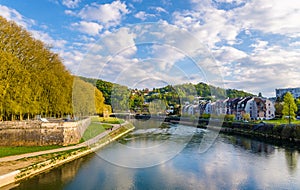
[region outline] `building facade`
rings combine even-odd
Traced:
[[[218,100],[214,102],[208,101],[200,101],[196,104],[187,104],[183,106],[182,113],[188,115],[200,115],[204,113],[206,114],[223,115],[229,114],[233,114],[237,120],[242,120],[244,114],[249,114],[251,120],[267,120],[275,118],[275,107],[272,101],[264,98],[258,97],[241,97],[239,98],[234,98],[222,100]]]
[[[278,89],[274,90],[276,91],[276,97],[279,98],[280,98],[288,92],[290,92],[294,97],[295,98],[296,98],[300,97],[300,88],[287,88],[283,89]]]

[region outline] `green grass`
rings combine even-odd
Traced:
[[[286,119],[280,119],[276,120],[267,120],[263,121],[266,123],[275,124],[288,124],[288,120]],[[300,120],[293,120],[292,119],[291,124],[300,124]]]
[[[95,137],[106,130],[106,129],[110,129],[111,127],[111,125],[105,124],[98,124],[94,122],[92,122],[88,127],[84,133],[80,141],[80,143],[81,143],[88,140],[93,138]]]
[[[80,142],[83,142],[88,140],[96,136],[105,131],[105,129],[102,125],[95,123],[92,122],[88,127],[84,133]]]
[[[0,157],[4,157],[14,155],[18,155],[28,153],[41,151],[54,149],[63,147],[64,146],[53,145],[51,146],[37,146],[27,147],[23,146],[17,147],[0,147]]]
[[[113,117],[106,118],[100,117],[99,120],[100,122],[114,124],[121,124],[125,123],[125,121],[121,119]]]
[[[95,116],[91,118],[91,122],[100,122],[100,118],[102,117]]]
[[[102,124],[102,128],[103,127],[106,129],[111,129],[112,126],[108,124]]]

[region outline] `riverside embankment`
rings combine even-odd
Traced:
[[[203,119],[195,120],[188,118],[176,118],[166,118],[166,121],[172,123],[179,123],[185,125],[194,126],[198,128],[201,128],[215,130],[225,134],[230,134],[241,135],[246,136],[252,138],[258,138],[262,140],[273,141],[277,143],[284,144],[291,144],[289,145],[300,147],[300,125],[277,124],[272,124],[264,122],[256,123],[244,122],[224,121]]]
[[[126,122],[121,125],[116,125],[110,130],[104,132],[90,140],[81,144],[70,147],[69,146],[67,150],[63,150],[57,149],[54,155],[55,150],[49,150],[49,152],[45,151],[41,154],[46,155],[51,153],[54,156],[51,156],[47,159],[43,161],[35,163],[17,170],[4,174],[0,176],[0,187],[3,187],[7,185],[15,183],[19,181],[33,176],[49,170],[74,160],[92,153],[124,135],[133,130],[134,126],[131,124]],[[37,153],[25,154],[27,155],[23,158],[26,162],[26,158],[30,158],[33,156],[37,156]],[[4,157],[2,160],[5,165],[6,161]],[[18,155],[19,159],[21,159],[22,155]]]

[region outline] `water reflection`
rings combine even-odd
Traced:
[[[33,178],[22,183],[15,189],[299,189],[300,183],[299,152],[295,150],[286,149],[274,146],[267,143],[236,136],[230,136],[220,135],[210,149],[203,154],[198,151],[199,143],[201,143],[203,135],[209,133],[209,131],[186,127],[181,135],[193,135],[186,147],[176,156],[170,160],[162,164],[147,168],[133,169],[112,164],[102,159],[97,155],[93,155],[73,162],[50,172]],[[165,141],[162,139],[153,137],[160,134],[153,133],[144,135],[140,130],[140,134],[135,132],[123,138],[120,142],[125,145],[137,145],[133,142],[140,141],[147,141],[148,145],[154,144],[158,141]],[[115,156],[124,159],[133,158],[137,155],[130,155],[122,150],[114,151]],[[101,151],[108,151],[118,149],[113,143]],[[140,129],[146,133],[148,129],[141,129]]]
[[[274,153],[275,149],[275,146],[269,144],[264,142],[251,139],[243,137],[237,136],[225,136],[224,134],[224,138],[229,138],[232,144],[236,145],[242,148],[258,155],[264,156],[268,156]]]
[[[294,150],[290,150],[288,149],[286,150],[285,151],[285,156],[288,169],[290,173],[291,174],[295,174],[297,171],[298,157],[299,159],[298,151]]]
[[[41,189],[52,190],[63,189],[64,186],[71,181],[77,175],[80,168],[84,167],[84,164],[86,164],[91,160],[94,155],[93,154],[86,157],[75,160],[73,162],[65,164],[63,166],[45,173],[41,174],[23,182],[19,184],[15,184],[15,187],[11,189]]]

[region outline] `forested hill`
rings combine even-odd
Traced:
[[[80,77],[83,80],[92,84],[102,91],[105,98],[105,103],[111,105],[111,98],[112,90],[115,89],[122,88],[121,92],[125,92],[124,98],[128,97],[129,101],[130,109],[134,109],[136,107],[141,107],[144,102],[150,102],[155,99],[161,99],[166,100],[167,104],[172,105],[180,104],[179,100],[192,102],[196,95],[207,99],[224,98],[224,99],[228,97],[231,98],[251,96],[255,96],[252,94],[247,92],[234,89],[225,89],[206,84],[201,82],[197,84],[182,84],[173,86],[169,85],[161,88],[147,89],[130,89],[127,87],[116,84],[99,79],[95,79]],[[124,105],[125,107],[129,105]]]
[[[88,78],[80,76],[79,77],[80,79],[93,85],[99,90],[102,92],[105,99],[105,104],[110,105],[111,105],[111,95],[113,90],[116,89],[122,89],[129,92],[129,89],[125,86],[113,83],[99,79]]]
[[[49,47],[44,44],[43,42],[32,37],[30,33],[15,23],[7,20],[0,16],[0,104],[0,120],[10,120],[28,118],[32,118],[36,115],[49,116],[56,116],[60,117],[66,114],[75,114],[72,104],[72,100],[73,84],[74,78],[65,67],[58,55],[50,51]],[[83,81],[77,82],[77,96],[73,94],[73,98],[82,99],[80,91],[86,90],[86,88],[94,89],[95,87]],[[92,109],[86,107],[76,109],[79,114],[89,114],[85,111],[93,112],[96,109],[94,104]],[[102,93],[97,91],[96,94],[100,103],[97,103],[98,106],[104,106]],[[82,84],[85,88],[81,88]],[[97,110],[101,110],[99,107]]]

